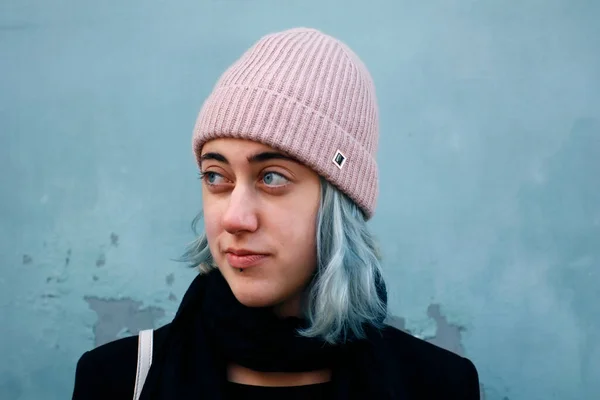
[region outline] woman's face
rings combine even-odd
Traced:
[[[285,316],[299,314],[302,293],[316,268],[316,218],[320,201],[320,179],[314,171],[267,145],[245,140],[228,138],[209,141],[202,147],[201,158],[203,210],[206,234],[211,253],[218,267],[227,281],[239,302],[250,307],[274,306],[277,313]]]

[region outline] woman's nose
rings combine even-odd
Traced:
[[[258,227],[258,219],[255,198],[254,200],[250,190],[240,186],[234,188],[229,198],[229,202],[222,221],[224,229],[231,234],[238,234],[244,232],[254,232]]]

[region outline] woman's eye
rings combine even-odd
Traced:
[[[203,176],[204,180],[210,185],[215,185],[220,183],[223,179],[223,177],[219,174],[215,172],[207,172],[203,174]],[[221,179],[221,181],[218,180]]]
[[[265,184],[269,186],[283,186],[290,182],[287,178],[280,174],[275,172],[268,172],[264,174],[262,179]]]

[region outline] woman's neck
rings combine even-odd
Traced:
[[[300,316],[302,307],[302,294],[298,294],[288,299],[284,302],[280,304],[275,305],[273,308],[273,312],[278,316],[282,318],[293,316]]]
[[[229,364],[227,368],[227,377],[230,382],[248,385],[273,387],[290,386],[299,386],[330,382],[332,373],[330,369],[324,369],[315,371],[301,372],[263,372],[252,370],[237,364]]]

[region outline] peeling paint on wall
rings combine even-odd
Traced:
[[[68,249],[66,258],[65,259],[65,267],[67,267],[69,265],[72,252],[72,250],[70,249]]]
[[[437,327],[435,336],[425,339],[429,342],[451,351],[464,357],[465,353],[462,343],[462,333],[465,329],[464,327],[448,323],[447,318],[441,313],[440,304],[431,304],[428,308],[427,315],[435,321]]]
[[[105,265],[106,263],[106,259],[104,254],[102,252],[98,257],[96,261],[96,265],[97,267],[101,267]]]
[[[115,247],[117,247],[119,243],[119,237],[116,233],[112,232],[110,236],[111,245]]]
[[[114,340],[118,339],[123,331],[129,332],[131,334],[137,334],[140,330],[154,327],[156,321],[165,315],[164,309],[152,306],[141,308],[143,303],[129,298],[117,299],[109,299],[92,296],[85,296],[84,298],[90,308],[96,312],[98,319],[93,328],[96,347]]]
[[[439,304],[432,304],[428,306],[427,315],[435,321],[436,325],[436,332],[433,336],[423,338],[428,342],[463,356],[466,354],[462,343],[462,333],[466,328],[449,323],[447,319],[441,312],[441,308]],[[396,328],[409,333],[414,336],[420,337],[417,332],[414,332],[406,328],[406,322],[403,317],[395,316],[389,316],[386,323]]]
[[[165,279],[166,283],[168,286],[172,286],[174,282],[175,277],[173,273],[172,273],[168,275],[167,275]]]

